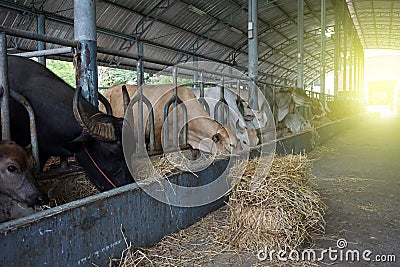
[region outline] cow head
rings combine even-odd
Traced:
[[[296,107],[297,106],[307,106],[307,107],[311,106],[312,101],[311,99],[303,89],[296,87],[295,87],[291,89],[291,91],[292,99]]]
[[[47,195],[39,190],[33,174],[34,159],[30,147],[31,146],[24,148],[11,141],[0,141],[0,194],[6,195],[19,202],[25,203],[28,207],[32,207],[46,204],[49,200]]]
[[[217,131],[212,137],[212,140],[216,146],[217,150],[217,152],[225,153],[227,152],[231,153],[237,151],[241,149],[241,146],[236,136],[236,135],[230,127],[225,125],[226,126],[220,126]]]
[[[90,115],[84,111],[80,99],[81,87],[75,91],[73,102],[73,110],[75,118],[83,129],[82,134],[73,141],[73,148],[76,152],[76,156],[80,163],[84,166],[89,178],[99,190],[103,191],[128,184],[134,181],[125,162],[122,145],[122,135],[123,119],[101,113]]]
[[[248,126],[243,125],[242,127],[241,122],[238,118],[235,125],[235,126],[237,130],[236,134],[241,143],[241,147],[245,150],[249,149],[251,147],[257,146],[259,142],[259,138],[257,137],[257,133],[255,129],[250,129],[246,127]]]

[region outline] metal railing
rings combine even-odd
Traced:
[[[172,118],[173,128],[173,149],[177,148],[179,144],[178,119],[178,105],[182,109],[183,131],[183,144],[187,146],[187,140],[188,126],[187,124],[188,120],[187,107],[179,97],[178,94],[178,88],[177,77],[178,67],[174,66],[173,69],[173,84],[174,92],[172,97],[167,102],[164,107],[164,120],[163,135],[165,143],[164,144],[164,149],[167,150],[169,149],[169,130],[168,121],[169,109],[173,104],[173,111],[172,109],[173,114]]]

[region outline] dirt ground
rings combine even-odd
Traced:
[[[311,154],[319,154],[319,158],[314,161],[312,173],[317,177],[316,181],[322,196],[328,207],[326,217],[326,236],[316,240],[315,247],[327,249],[330,247],[339,251],[358,250],[361,256],[365,250],[369,250],[373,253],[368,258],[372,261],[346,262],[346,256],[341,260],[332,261],[326,256],[324,262],[336,266],[400,266],[400,136],[400,118],[382,119],[374,119],[370,118],[356,126],[342,133]],[[338,250],[337,239],[346,239],[347,247]],[[381,259],[387,259],[395,254],[396,262],[385,263],[374,261]],[[377,254],[379,258],[375,258]]]

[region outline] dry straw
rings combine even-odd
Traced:
[[[54,207],[80,199],[93,195],[98,194],[99,190],[95,187],[87,177],[83,171],[73,173],[60,179],[55,178],[47,180],[39,181],[41,188],[46,191],[49,197],[50,201],[49,207]]]
[[[323,218],[325,206],[321,201],[318,193],[314,190],[309,177],[309,173],[311,165],[309,160],[305,156],[299,155],[287,155],[289,156],[274,158],[269,174],[263,177],[257,188],[252,189],[252,178],[260,159],[250,160],[244,174],[233,190],[228,205],[231,211],[229,227],[226,232],[225,240],[230,244],[244,249],[257,250],[266,248],[275,250],[288,249],[297,249],[315,233],[322,233],[324,229],[324,222]]]
[[[136,250],[126,239],[127,248],[120,259],[114,259],[110,261],[110,266],[128,267],[135,266],[220,266],[224,265],[235,266],[239,265],[254,266],[260,266],[254,252],[266,247],[277,251],[281,249],[300,249],[313,234],[319,234],[323,232],[325,223],[323,219],[325,207],[309,178],[311,163],[304,155],[290,155],[285,157],[276,157],[270,166],[270,158],[254,159],[240,162],[230,170],[230,178],[239,180],[231,192],[229,202],[227,206],[209,215],[201,221],[187,229],[166,237],[152,248],[140,248]],[[295,266],[315,266],[315,263],[296,262]]]

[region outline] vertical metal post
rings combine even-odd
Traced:
[[[224,96],[226,94],[224,93],[225,89],[224,76],[221,77],[220,94],[220,98],[216,103],[214,109],[214,119],[220,123],[224,125],[228,123],[229,117],[229,108],[227,105],[227,103]]]
[[[344,45],[343,50],[343,91],[347,91],[347,34],[348,36],[347,27],[347,18],[345,15],[344,19],[343,28],[344,36],[343,41]]]
[[[355,47],[354,49],[356,57],[355,56],[355,61],[354,61],[356,65],[355,66],[354,83],[354,90],[356,94],[356,99],[358,99],[358,91],[360,83],[360,49],[357,42]]]
[[[304,0],[298,0],[298,38],[297,59],[297,87],[303,89],[304,87],[303,75],[304,61],[304,57],[303,53],[304,45],[303,38],[304,40]]]
[[[364,94],[365,92],[365,59],[364,52],[362,49],[361,60],[361,88],[363,92]]]
[[[178,70],[176,66],[174,66],[173,71],[173,83],[174,93],[176,96],[173,107],[173,145],[175,149],[178,145],[179,140],[178,139],[178,96],[178,92],[177,88],[178,84],[177,79],[177,72]]]
[[[355,93],[355,97],[357,93],[358,75],[358,49],[356,44],[354,47],[354,74],[353,85],[353,89]]]
[[[339,6],[341,2],[342,1],[338,1],[336,2],[335,11],[335,16],[334,37],[334,87],[334,96],[336,97],[338,93],[339,83],[340,60],[341,50],[341,14]]]
[[[80,42],[80,57],[78,60],[76,68],[77,86],[82,86],[82,95],[95,106],[98,107],[98,82],[97,59],[97,45],[96,22],[96,0],[74,0],[74,36],[75,40]]]
[[[2,140],[11,140],[10,129],[10,124],[9,103],[9,98],[10,92],[9,94],[8,79],[8,71],[7,48],[7,41],[5,32],[0,32],[0,85],[3,89],[3,93],[1,97],[1,120]],[[24,77],[20,77],[21,79]]]
[[[137,138],[138,146],[137,144],[138,149],[138,153],[140,153],[144,152],[145,148],[144,132],[143,111],[143,80],[144,80],[142,56],[143,56],[143,45],[142,41],[137,43],[138,49],[138,54],[139,58],[137,61],[136,67],[137,75],[138,97],[138,129]]]
[[[257,0],[248,0],[248,55],[249,65],[248,69],[249,77],[251,81],[249,86],[251,103],[250,102],[250,107],[255,110],[259,110],[258,103],[258,94],[256,86],[258,79],[258,31],[257,29],[258,25],[257,20],[258,22],[257,7]]]
[[[210,115],[210,110],[209,106],[207,102],[204,98],[204,74],[202,70],[200,73],[200,94],[199,101],[204,107],[207,113]]]
[[[350,59],[349,66],[349,77],[348,88],[351,93],[350,92],[350,96],[352,95],[353,87],[353,79],[354,63],[353,58],[354,60],[354,55],[353,50],[354,52],[353,45],[354,45],[353,32],[351,29],[349,32],[350,41],[349,39],[349,61]]]
[[[359,64],[358,59],[358,49],[357,42],[355,42],[354,47],[354,63],[353,70],[354,74],[353,81],[353,87],[355,98],[359,98],[357,97],[358,91],[357,85],[358,87],[358,68]]]
[[[37,33],[40,34],[45,34],[45,17],[43,14],[39,14],[37,17]],[[45,50],[46,48],[46,43],[41,41],[38,41],[37,44],[37,49],[38,51]],[[38,62],[43,65],[46,66],[46,57],[44,56],[39,56],[38,58]]]
[[[321,92],[320,99],[324,105],[325,101],[325,81],[326,69],[325,58],[325,54],[326,34],[325,36],[326,28],[326,0],[321,0],[321,48],[320,69],[320,94]]]
[[[202,70],[200,73],[200,98],[204,98],[204,74]]]
[[[195,70],[193,72],[193,79],[194,83],[193,86],[194,84],[193,88],[196,88],[197,86],[196,84],[198,80],[198,72],[199,71]],[[193,67],[197,69],[198,69],[198,58],[197,56],[193,56]]]
[[[27,112],[29,117],[30,135],[30,142],[32,146],[32,154],[34,158],[35,162],[34,163],[34,169],[36,174],[40,174],[40,162],[38,144],[37,134],[36,121],[34,111],[28,100],[25,97],[18,93],[14,91],[10,90],[10,97],[12,98],[20,104],[23,105]]]

